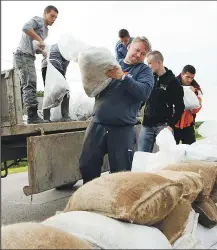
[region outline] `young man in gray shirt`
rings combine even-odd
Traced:
[[[38,105],[36,92],[37,88],[37,79],[35,65],[35,51],[33,47],[33,40],[38,41],[38,46],[44,56],[46,56],[46,52],[44,52],[45,46],[44,41],[48,35],[48,26],[53,25],[58,15],[58,11],[56,7],[51,5],[46,7],[44,11],[43,18],[38,16],[33,17],[31,20],[24,24],[22,36],[20,42],[14,55],[14,62],[15,66],[18,70],[20,75],[22,100],[27,109],[27,113],[28,117],[27,122],[30,123],[42,123],[47,122],[40,118],[37,113]]]

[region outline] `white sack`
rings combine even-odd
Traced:
[[[216,227],[210,229],[205,227],[198,223],[198,225],[196,229],[196,236],[198,240],[200,240],[202,246],[206,249],[208,249],[212,247],[212,246],[217,244],[217,226],[214,226]]]
[[[81,74],[83,86],[86,93],[89,97],[93,97],[97,96],[100,92],[106,88],[111,81],[112,79],[107,77],[105,74],[108,70],[116,68],[120,68],[120,66],[113,55],[111,53],[108,49],[104,48],[94,48],[79,53],[78,60],[78,62]]]
[[[217,121],[213,120],[209,120],[204,122],[203,122],[198,129],[198,132],[202,137],[207,138],[212,138],[213,136],[217,137]]]
[[[159,230],[155,228],[142,225],[138,225],[119,221],[102,215],[90,212],[84,211],[74,211],[72,212],[62,213],[54,216],[44,221],[43,224],[49,225],[63,230],[70,233],[74,234],[87,241],[103,249],[172,249],[171,245],[164,234]]]
[[[184,100],[185,110],[190,110],[195,109],[200,107],[199,99],[197,97],[195,93],[191,90],[189,86],[183,86],[184,94]]]
[[[63,99],[63,98],[66,94],[69,95],[69,86],[66,80],[63,76],[48,60],[47,71],[46,76],[44,93],[43,104],[43,109],[47,109],[52,108],[59,106]]]
[[[186,152],[186,160],[191,160],[208,161],[217,161],[217,144],[205,144],[194,142],[196,143],[191,144],[188,148]]]
[[[198,220],[199,214],[197,213],[192,209],[189,215],[187,223],[184,231],[182,235],[173,245],[173,249],[204,249],[204,248],[201,244],[201,242],[197,239],[196,235],[196,231],[198,224]]]

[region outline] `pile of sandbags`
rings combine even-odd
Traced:
[[[195,212],[199,214],[198,222],[202,225],[207,228],[212,228],[217,227],[217,208],[216,204],[217,198],[217,162],[193,161],[181,163],[171,165],[156,174],[164,175],[163,176],[174,180],[175,179],[177,180],[178,177],[170,173],[174,172],[178,172],[180,174],[185,174],[188,172],[190,177],[187,185],[187,179],[181,181],[184,186],[184,193],[183,197],[184,197],[190,201],[193,208]],[[195,177],[191,174],[196,174],[202,178]],[[163,233],[164,227],[163,229],[159,228]],[[217,244],[217,237],[215,242]],[[178,224],[176,221],[173,223]],[[178,218],[178,212],[177,215]]]
[[[166,236],[170,243],[177,246],[182,244],[180,240],[176,245],[176,241],[180,238],[190,241],[189,245],[197,245],[195,234],[195,230],[190,232],[186,233],[186,227],[188,223],[191,212],[194,211],[198,214],[200,223],[209,228],[217,225],[217,209],[212,199],[216,199],[214,192],[217,186],[217,164],[212,162],[204,162],[197,161],[193,162],[181,163],[171,165],[155,173],[141,172],[137,173],[129,172],[123,172],[103,176],[92,181],[79,188],[71,197],[64,211],[64,212],[75,211],[91,211],[112,218],[132,223],[149,226],[153,226],[157,228]],[[197,224],[198,217],[196,217],[194,224]]]
[[[103,249],[172,249],[171,245],[165,236],[161,231],[156,228],[148,226],[132,224],[110,218],[103,215],[92,212],[82,211],[73,211],[69,212],[56,215],[44,221],[43,224],[57,228],[77,236],[81,239],[85,241],[94,246],[94,249],[98,248]]]
[[[72,196],[69,200],[64,212],[75,211],[90,211],[99,213],[109,217],[133,223],[144,225],[152,225],[163,220],[173,209],[179,201],[183,193],[183,186],[181,183],[170,180],[161,176],[149,173],[142,173],[122,172],[102,176],[80,187]]]

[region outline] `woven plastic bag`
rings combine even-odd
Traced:
[[[107,77],[105,74],[107,71],[116,68],[120,68],[120,66],[113,55],[111,53],[108,49],[101,47],[97,48],[93,48],[79,53],[78,60],[78,62],[81,74],[83,87],[86,93],[89,97],[93,97],[97,96],[100,92],[104,90],[112,80],[112,79]]]
[[[191,90],[189,86],[183,86],[184,94],[184,100],[185,110],[190,110],[195,109],[200,107],[199,99],[197,97],[195,93]]]

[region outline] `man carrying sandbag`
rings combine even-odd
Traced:
[[[191,110],[185,110],[180,119],[177,123],[174,130],[174,136],[177,144],[181,143],[180,142],[180,141],[184,144],[189,144],[189,145],[195,142],[196,141],[195,130],[194,128],[196,115],[200,110],[203,107],[201,106],[202,100],[202,93],[201,89],[199,85],[194,79],[196,72],[195,68],[191,65],[187,65],[183,68],[182,72],[177,78],[180,82],[182,86],[190,86],[191,90],[195,93],[199,100],[200,106],[201,107]]]
[[[149,98],[146,103],[144,111],[144,116],[139,136],[138,149],[140,151],[148,152],[152,153],[156,137],[162,129],[167,128],[172,131],[174,130],[176,124],[184,111],[184,103],[183,98],[184,94],[183,89],[180,85],[178,81],[172,71],[166,68],[163,64],[164,59],[162,54],[158,51],[152,51],[147,55],[147,59],[148,63],[154,74],[155,78],[155,84],[152,92]]]
[[[117,68],[107,71],[106,76],[113,79],[108,86],[96,97],[92,120],[86,131],[82,150],[79,163],[84,184],[85,183],[101,175],[101,168],[103,164],[104,155],[108,153],[110,168],[110,172],[112,173],[120,171],[130,171],[133,157],[135,141],[135,130],[134,126],[137,122],[136,116],[141,103],[148,98],[152,90],[154,83],[154,79],[151,70],[144,62],[145,56],[151,49],[151,45],[146,37],[136,37],[129,46],[125,59],[120,62],[121,68]]]
[[[120,63],[120,61],[124,59],[126,56],[128,49],[129,44],[131,43],[133,39],[130,35],[128,31],[129,30],[123,29],[121,29],[118,34],[119,35],[119,39],[121,39],[116,43],[115,52],[117,61]]]
[[[34,63],[35,59],[35,51],[33,47],[33,40],[38,41],[39,48],[43,51],[45,47],[44,41],[48,34],[48,26],[52,26],[56,19],[58,15],[58,11],[56,7],[51,5],[46,7],[44,11],[43,18],[38,16],[34,17],[23,26],[23,31],[22,35],[21,40],[14,55],[15,66],[19,71],[21,82],[21,91],[23,103],[26,106],[28,119],[27,120],[28,123],[41,123],[48,122],[40,118],[37,113],[38,105],[37,97],[36,93],[37,85],[37,79],[35,65]]]
[[[49,60],[50,62],[63,76],[65,78],[66,73],[68,65],[69,65],[70,61],[66,60],[62,55],[57,44],[55,44],[51,46],[49,56]],[[61,104],[61,113],[62,117],[61,121],[64,122],[71,121],[71,119],[69,116],[69,96],[66,94],[63,99],[62,103]],[[46,74],[47,72],[47,59],[45,58],[44,57],[41,64],[42,68],[42,76],[44,84],[45,87]],[[43,118],[50,121],[50,109],[43,109]]]

